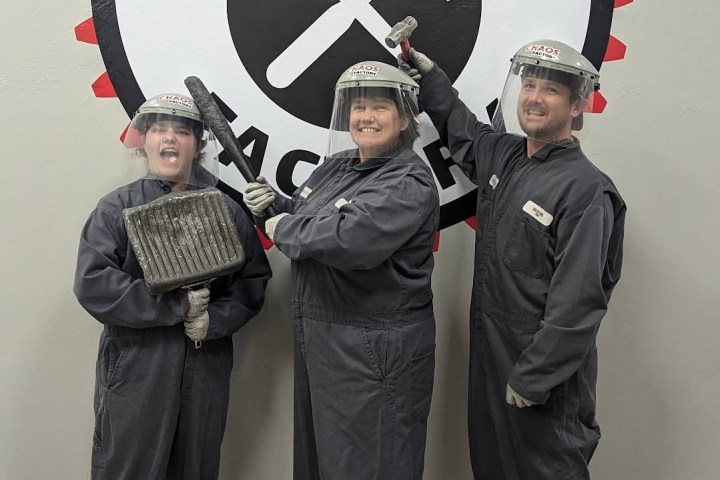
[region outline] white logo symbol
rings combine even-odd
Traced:
[[[355,20],[361,23],[368,32],[394,56],[398,48],[392,49],[386,46],[384,38],[390,31],[392,26],[370,5],[371,0],[340,0],[340,2],[332,6],[327,10],[313,23],[268,66],[267,73],[267,78],[270,84],[277,88],[284,88],[288,86],[296,79],[338,39],[346,32]]]

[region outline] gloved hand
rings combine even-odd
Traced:
[[[266,215],[265,209],[274,202],[276,195],[274,191],[263,176],[257,177],[257,182],[249,182],[243,195],[243,201],[253,215],[257,217],[261,217]]]
[[[281,219],[289,215],[288,213],[281,213],[269,219],[265,223],[265,231],[267,235],[270,240],[274,241],[274,235],[277,224]]]
[[[192,317],[189,316],[185,318],[184,324],[185,334],[192,340],[196,342],[204,340],[207,335],[209,324],[209,313],[205,310],[200,315]]]
[[[434,66],[434,62],[425,55],[417,51],[411,47],[409,51],[409,59],[407,62],[400,53],[397,58],[399,68],[417,82],[421,80],[422,76],[430,72]]]
[[[187,290],[189,308],[186,317],[196,317],[206,311],[209,302],[210,292],[208,288],[202,288],[195,290]]]
[[[511,388],[508,383],[506,387],[506,402],[510,405],[514,405],[519,408],[523,408],[531,406],[536,404],[536,403],[526,399],[521,396]]]

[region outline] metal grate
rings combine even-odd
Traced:
[[[158,294],[180,287],[200,283],[239,270],[245,263],[245,254],[235,224],[221,192],[214,188],[168,194],[147,204],[122,210],[129,240],[144,273],[144,279],[151,293]]]

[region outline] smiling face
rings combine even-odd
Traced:
[[[554,81],[530,76],[522,77],[522,83],[518,99],[517,113],[520,126],[529,138],[546,142],[552,142],[571,138],[571,127],[572,119],[582,113],[581,100],[571,101],[571,92],[568,86]]]
[[[350,109],[349,129],[352,139],[358,147],[361,161],[376,157],[390,150],[399,141],[400,135],[409,125],[409,119],[400,116],[396,104],[388,98],[376,97],[358,97],[352,101]]]
[[[197,138],[191,127],[185,123],[173,120],[161,120],[151,124],[142,138],[143,148],[147,158],[150,171],[161,178],[180,184],[187,184],[190,178],[193,161],[199,156],[200,146]]]

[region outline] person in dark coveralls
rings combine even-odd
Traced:
[[[280,213],[265,222],[265,229],[277,248],[292,260],[294,288],[295,367],[294,479],[299,480],[421,480],[423,471],[427,420],[431,401],[434,370],[435,330],[431,285],[433,239],[439,223],[439,198],[432,171],[412,149],[418,134],[417,84],[394,66],[367,61],[347,69],[337,82],[327,157],[289,199],[275,194],[264,180],[249,184],[243,201],[260,218],[271,202]]]
[[[522,47],[515,55],[492,127],[483,123],[462,103],[444,72],[423,54],[413,50],[408,63],[399,59],[400,67],[421,84],[420,105],[428,113],[455,162],[478,187],[475,265],[471,304],[469,392],[469,438],[472,467],[476,480],[558,480],[590,478],[587,466],[600,437],[596,413],[597,332],[621,272],[623,235],[626,206],[612,181],[586,158],[571,131],[582,128],[582,111],[599,87],[597,70],[584,56],[563,43],[542,39]]]
[[[227,415],[230,375],[233,364],[232,334],[258,313],[263,304],[266,285],[271,273],[266,257],[250,220],[237,203],[225,196],[246,254],[246,263],[240,271],[215,279],[209,287],[196,290],[177,289],[158,295],[151,294],[144,283],[142,270],[129,242],[121,213],[123,209],[145,204],[171,192],[214,186],[217,180],[217,150],[214,138],[204,127],[200,113],[190,97],[166,93],[147,100],[136,112],[126,138],[126,144],[147,163],[147,175],[114,191],[100,200],[82,231],[75,275],[74,292],[82,306],[104,326],[100,341],[94,403],[96,421],[92,449],[92,478],[96,480],[183,479],[187,480],[214,479],[218,477],[220,450]],[[195,347],[195,341],[202,341],[201,349]]]

